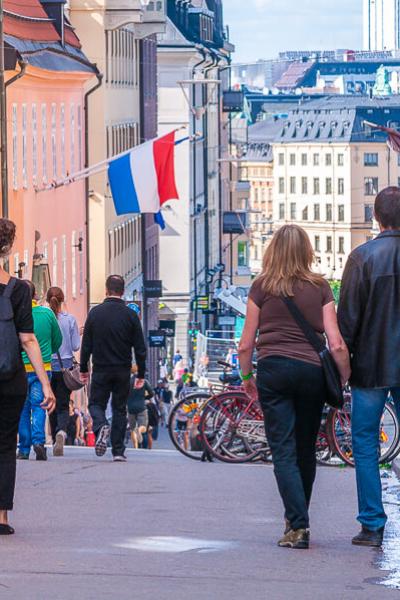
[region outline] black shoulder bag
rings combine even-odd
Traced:
[[[303,332],[306,338],[318,354],[320,358],[322,368],[325,378],[327,394],[327,403],[335,409],[342,409],[344,404],[343,393],[339,371],[333,358],[329,350],[322,340],[318,336],[314,329],[305,318],[295,303],[291,298],[282,296],[283,301],[300,328]]]

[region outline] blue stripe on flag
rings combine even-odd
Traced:
[[[155,223],[159,225],[162,230],[166,229],[166,225],[162,214],[161,211],[155,214],[154,215],[154,219]]]
[[[117,215],[133,213],[140,213],[140,208],[136,191],[131,171],[130,158],[130,154],[109,162],[108,172],[108,176],[112,194]]]

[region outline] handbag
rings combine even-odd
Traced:
[[[82,383],[80,379],[80,369],[79,365],[73,357],[73,366],[70,368],[64,368],[61,356],[59,352],[57,352],[57,356],[61,371],[63,375],[63,379],[66,386],[70,391],[77,391],[83,388],[85,384]]]
[[[343,391],[339,372],[335,362],[328,348],[317,334],[312,326],[305,318],[295,303],[291,298],[281,296],[282,299],[296,322],[313,348],[318,353],[323,371],[326,384],[327,396],[327,403],[335,409],[342,409],[344,404]]]

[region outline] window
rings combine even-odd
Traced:
[[[239,241],[238,244],[238,266],[241,267],[247,267],[248,265],[248,243],[243,241]]]
[[[48,261],[48,242],[43,242],[43,257],[46,262]]]
[[[326,221],[330,222],[331,220],[332,222],[332,204],[327,204],[326,207]]]
[[[314,239],[314,248],[316,252],[320,252],[320,236],[315,236]]]
[[[51,142],[52,164],[52,177],[55,181],[57,178],[57,142],[56,138],[57,122],[57,108],[55,103],[52,103],[51,108]]]
[[[330,154],[326,154],[325,157],[325,165],[327,166],[331,166],[332,164],[332,155]]]
[[[295,194],[296,192],[296,178],[292,176],[291,178],[290,176],[290,192],[291,194]]]
[[[302,155],[301,153],[301,165],[303,166],[307,166],[308,161],[307,160],[307,154],[303,153]]]
[[[302,194],[307,194],[308,192],[308,181],[307,177],[302,177],[301,184],[302,190]]]
[[[378,153],[364,153],[364,166],[378,166]]]
[[[75,107],[74,103],[71,103],[70,108],[70,170],[71,174],[75,173]]]
[[[71,293],[73,298],[77,298],[77,275],[76,260],[77,240],[76,231],[73,231],[71,238]]]
[[[320,219],[320,205],[318,204],[314,204],[314,219],[315,221],[319,221]]]
[[[37,135],[38,131],[37,126],[37,108],[36,104],[32,104],[32,173],[33,185],[36,187],[38,178],[38,140]]]
[[[58,273],[58,265],[57,260],[58,262],[57,249],[57,240],[55,237],[53,240],[52,267],[52,285],[57,287],[57,283],[58,279],[57,277]]]
[[[332,238],[331,236],[327,236],[326,241],[326,252],[328,253],[332,253]]]
[[[345,209],[344,205],[338,205],[338,221],[340,222],[344,222],[345,218]]]
[[[313,156],[313,165],[315,166],[319,166],[320,162],[319,157],[320,159],[319,154],[314,153]]]
[[[61,102],[60,109],[60,124],[61,146],[61,176],[66,178],[66,159],[65,136],[65,104]]]
[[[368,223],[368,222],[372,222],[374,214],[374,209],[373,205],[372,205],[366,204],[368,205],[364,205],[365,222]]]
[[[344,254],[345,250],[344,249],[344,237],[339,237],[338,242],[339,247],[338,251],[340,254]]]
[[[280,220],[284,220],[285,218],[285,205],[284,203],[280,203],[279,206],[279,218]]]
[[[279,153],[278,156],[278,163],[280,166],[284,165],[284,153]]]
[[[337,156],[337,162],[338,166],[343,166],[344,164],[344,155],[343,153],[339,153]]]
[[[319,178],[314,178],[313,181],[313,191],[314,195],[319,195],[320,193],[320,182]]]
[[[14,103],[12,106],[12,137],[13,159],[13,188],[14,190],[18,189],[18,134],[17,111],[17,104]]]
[[[364,178],[364,192],[366,196],[370,195],[374,195],[378,194],[378,178],[376,177],[366,177],[368,178]]]
[[[325,185],[325,191],[326,195],[331,195],[332,193],[332,178],[326,178]]]
[[[338,181],[338,195],[344,195],[344,180],[343,178],[339,178]]]
[[[24,102],[22,105],[22,172],[23,188],[27,189],[28,185],[27,168],[27,106]]]
[[[47,169],[47,109],[46,104],[42,104],[41,106],[42,136],[41,134],[42,140],[42,177],[43,183],[47,183],[47,176],[48,178]],[[57,285],[56,284],[53,280],[53,285]]]
[[[303,209],[302,214],[302,220],[304,221],[308,221],[308,206],[307,206]]]
[[[65,297],[67,297],[67,250],[66,235],[62,235],[62,255],[61,259],[62,263],[62,287]]]
[[[296,164],[296,155],[293,153],[291,153],[289,157],[289,162],[290,166],[295,166]]]
[[[295,220],[296,218],[296,203],[292,202],[290,205],[290,216],[291,220]]]
[[[18,276],[19,270],[19,261],[20,263],[19,257],[19,253],[16,253],[14,256],[14,274]]]
[[[78,170],[82,170],[83,166],[83,162],[82,137],[82,107],[78,105],[77,110],[77,124],[78,146]]]

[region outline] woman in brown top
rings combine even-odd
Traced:
[[[267,438],[271,448],[278,487],[285,507],[286,529],[284,537],[279,541],[279,546],[295,548],[309,548],[309,507],[316,470],[315,446],[326,396],[325,382],[319,357],[295,322],[281,296],[291,297],[304,316],[320,335],[326,334],[331,352],[337,364],[344,385],[350,377],[349,353],[338,328],[334,299],[329,285],[321,275],[313,273],[311,269],[314,257],[312,247],[306,232],[296,225],[285,225],[276,232],[264,256],[262,273],[254,282],[250,291],[245,327],[239,349],[240,364],[247,394],[251,397],[258,396],[264,413]],[[258,352],[257,383],[252,374],[252,356],[256,339]]]

